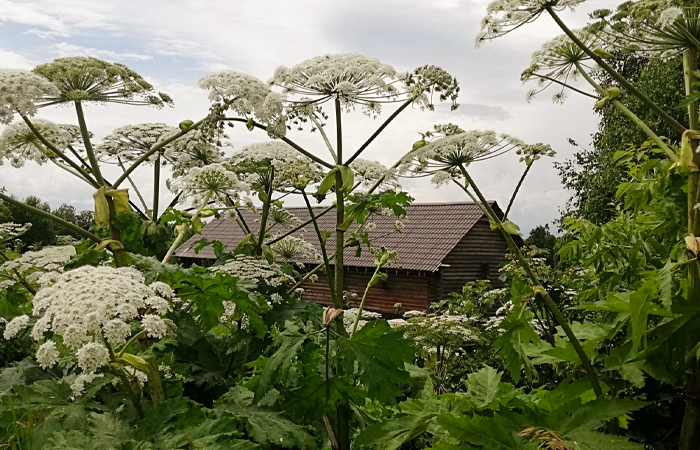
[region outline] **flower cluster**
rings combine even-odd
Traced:
[[[72,257],[76,255],[75,247],[70,244],[65,246],[54,246],[46,247],[38,251],[29,251],[22,254],[19,258],[7,261],[0,266],[0,272],[8,272],[12,271],[22,275],[35,270],[52,271],[59,269],[69,262]]]
[[[381,186],[390,189],[395,189],[399,187],[395,169],[389,169],[377,162],[363,159],[356,159],[350,164],[350,168],[354,171],[356,177],[355,181],[360,183],[361,187],[369,188],[379,181],[381,180]]]
[[[398,79],[397,74],[393,67],[381,63],[376,59],[368,58],[359,54],[330,54],[309,59],[291,68],[278,67],[270,83],[284,88],[284,94],[292,94],[304,97],[297,103],[305,105],[318,105],[332,99],[337,99],[347,112],[354,109],[355,104],[361,105],[364,111],[371,115],[378,115],[381,109],[381,102],[398,97],[399,93],[394,84]]]
[[[37,112],[37,104],[41,102],[45,97],[59,95],[59,90],[54,85],[44,78],[26,70],[12,69],[2,69],[0,72],[0,123],[7,125],[11,123],[16,113],[26,116],[34,116]]]
[[[229,170],[221,164],[216,163],[201,167],[194,167],[186,174],[173,180],[170,184],[170,190],[173,192],[181,192],[180,201],[183,202],[191,198],[197,207],[205,207],[210,200],[216,202],[226,204],[226,196],[230,196],[234,198],[239,198],[241,192],[247,192],[250,188],[240,181],[236,173]]]
[[[343,323],[348,333],[352,332],[353,325],[358,316],[360,312],[359,308],[351,308],[343,311]],[[375,320],[381,319],[383,317],[380,313],[368,311],[363,309],[361,313],[357,328],[359,330],[370,321]]]
[[[37,360],[43,368],[53,367],[60,355],[55,338],[59,337],[60,347],[75,351],[78,364],[85,374],[93,373],[111,360],[108,346],[112,348],[125,343],[134,330],[130,324],[139,324],[143,333],[154,338],[162,338],[173,326],[172,322],[161,317],[172,309],[168,297],[173,292],[168,286],[158,282],[146,286],[142,273],[132,268],[121,268],[84,266],[61,274],[49,273],[41,278],[42,287],[35,296],[33,315],[38,317],[31,331],[32,338],[37,341],[41,340],[46,332],[53,333],[53,339],[45,341],[39,348],[36,355]],[[11,338],[29,323],[28,316],[19,316],[9,323],[5,332],[5,339]]]
[[[271,247],[277,256],[288,262],[294,262],[303,265],[302,261],[316,261],[320,259],[320,255],[314,246],[310,243],[301,238],[289,235],[271,245]]]
[[[267,141],[246,146],[239,151],[233,154],[228,165],[239,174],[241,180],[255,189],[266,191],[265,180],[272,166],[274,169],[274,176],[272,180],[272,187],[276,190],[284,190],[292,187],[301,180],[312,182],[320,181],[323,176],[323,168],[319,165],[297,151],[287,143],[278,141]]]
[[[52,82],[59,90],[44,96],[44,105],[49,105],[77,101],[105,103],[109,102],[125,104],[150,105],[158,107],[172,104],[172,100],[168,95],[161,92],[155,92],[152,85],[135,72],[122,64],[108,62],[91,57],[70,57],[57,59],[52,62],[38,66],[33,71],[37,74]]]
[[[660,57],[665,58],[674,56],[690,48],[695,48],[700,37],[700,30],[697,25],[700,18],[700,9],[693,3],[680,0],[648,0],[636,2],[625,2],[619,5],[615,13],[610,10],[598,10],[593,13],[593,17],[600,20],[589,27],[611,45],[624,50],[639,52],[650,57]]]
[[[18,224],[11,222],[4,223],[0,223],[0,243],[7,242],[16,238],[22,235],[28,231],[31,227],[31,223],[22,224]]]
[[[95,149],[97,154],[102,157],[115,157],[125,161],[134,161],[150,150],[152,146],[160,141],[165,137],[171,136],[180,130],[162,123],[144,123],[142,124],[130,125],[118,128],[114,130],[102,140],[102,143]],[[150,162],[154,162],[158,156],[157,152],[150,157]]]
[[[23,122],[17,122],[6,127],[0,136],[0,166],[3,159],[8,159],[13,167],[18,168],[23,167],[26,161],[33,161],[43,165],[48,159],[57,156],[41,142],[37,135]],[[33,124],[39,133],[57,149],[62,151],[73,141],[72,136],[60,126],[44,119],[36,119]]]
[[[567,84],[576,79],[580,69],[589,68],[588,63],[591,58],[582,48],[577,45],[566,35],[562,35],[544,44],[541,49],[533,53],[531,66],[522,73],[521,80],[526,81],[536,77],[539,85],[537,89],[528,92],[528,101],[532,100],[536,95],[553,85],[562,88],[552,97],[555,104],[563,101],[565,97],[565,86],[559,83]],[[602,40],[593,33],[583,30],[575,30],[575,34],[588,48],[595,49],[602,45]]]
[[[554,11],[559,11],[568,8],[572,9],[587,0],[494,0],[488,5],[486,17],[482,20],[481,31],[476,39],[477,45],[481,44],[484,40],[493,39],[504,35],[520,27],[525,24],[535,21],[546,9],[550,8]]]
[[[284,97],[278,93],[272,92],[269,86],[255,77],[233,70],[228,70],[204,76],[199,82],[199,87],[210,91],[209,99],[220,107],[219,113],[223,113],[226,109],[230,109],[244,117],[254,117],[268,126],[268,133],[273,137],[282,137],[286,132],[286,119],[283,105]]]
[[[451,100],[451,110],[456,110],[459,106],[456,102],[460,89],[457,79],[440,67],[432,65],[426,65],[417,68],[411,73],[406,74],[403,81],[405,86],[406,91],[410,94],[414,104],[422,110],[426,109],[434,110],[434,95],[438,94],[439,101]]]
[[[244,255],[236,255],[234,258],[227,260],[224,264],[210,267],[208,270],[213,273],[223,273],[236,278],[248,280],[258,284],[264,284],[273,287],[277,287],[290,282],[294,281],[291,277],[283,272],[279,265],[272,263],[268,263],[266,260]]]
[[[543,157],[553,157],[557,154],[549,145],[538,143],[539,144],[528,145],[523,148],[518,148],[515,153],[520,156],[519,161],[524,162],[528,165],[530,165],[535,161],[540,159]]]
[[[507,134],[500,134],[493,131],[471,131],[442,137],[412,151],[403,158],[399,167],[400,173],[410,173],[414,176],[424,176],[433,175],[432,182],[441,185],[461,176],[459,170],[474,162],[489,159],[515,149],[521,149],[526,146],[524,142]]]
[[[189,170],[196,167],[200,168],[211,164],[222,163],[224,154],[222,150],[218,145],[214,145],[207,140],[201,131],[197,130],[190,132],[166,146],[162,156],[172,165],[172,171],[173,177],[177,177],[185,175]]]

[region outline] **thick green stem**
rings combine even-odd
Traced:
[[[584,44],[572,30],[568,28],[565,24],[552,8],[549,5],[546,10],[558,25],[571,40],[626,90],[637,98],[648,107],[656,113],[668,124],[680,133],[683,133],[686,129],[683,125],[678,122],[659,106],[616,71],[600,57]]]
[[[92,146],[89,132],[87,127],[81,102],[79,100],[74,102],[80,130],[87,156],[91,166],[92,173],[94,174],[99,186],[103,186],[106,184],[102,176],[100,168]]]
[[[597,397],[602,397],[603,393],[596,373],[591,363],[590,359],[586,354],[579,341],[565,318],[547,291],[543,288],[538,276],[535,273],[530,266],[512,237],[503,227],[500,219],[480,191],[467,171],[461,164],[460,169],[465,178],[468,186],[472,188],[478,199],[476,202],[491,221],[499,225],[499,230],[504,238],[509,249],[525,272],[531,283],[539,288],[537,293],[543,300],[548,308],[567,336],[579,358],[590,379],[593,389]],[[460,184],[463,190],[472,196],[467,187]]]
[[[372,282],[377,275],[381,267],[376,267],[375,271],[369,282],[368,282],[362,297],[360,304],[358,308],[358,312],[354,322],[353,327],[350,334],[350,338],[354,335],[357,329],[368,293],[372,286]]]
[[[655,143],[662,149],[671,160],[675,162],[679,161],[678,155],[642,120],[635,114],[625,106],[618,99],[613,99],[611,103],[621,112],[626,116],[639,128]],[[609,94],[608,90],[604,88],[594,81],[579,63],[575,63],[579,72],[584,78],[590,84],[603,96],[608,96]]]
[[[179,231],[175,241],[171,245],[162,261],[162,264],[166,264],[172,256],[174,252],[178,247],[184,238],[188,228],[183,228]],[[212,195],[212,192],[208,192],[204,198],[202,204],[201,208],[206,208],[207,205]],[[190,223],[194,223],[194,222],[199,216],[202,210],[198,209],[197,210],[190,219]]]
[[[109,227],[111,240],[113,240],[122,243],[121,232],[114,224],[114,220],[116,216],[116,212],[113,199],[108,196],[106,197],[109,208]],[[123,245],[119,246],[114,246],[110,247],[113,254],[116,267],[123,267],[127,266],[126,252],[125,251]]]
[[[351,157],[347,160],[345,165],[348,165],[354,161],[376,138],[403,110],[413,103],[414,99],[412,98],[405,102],[390,116],[387,119],[367,140]],[[340,164],[340,161],[337,162]]]
[[[50,150],[62,159],[75,170],[82,175],[83,178],[88,181],[95,188],[100,187],[97,183],[85,170],[70,159],[62,152],[59,150],[49,141],[43,136],[29,119],[27,116],[20,114],[22,118],[34,135]]]
[[[510,211],[514,203],[514,201],[529,171],[532,166],[533,162],[529,162],[527,166],[518,183],[512,195],[506,210],[504,214],[503,221],[507,220]]]
[[[334,307],[341,310],[343,306],[344,284],[344,232],[337,229],[344,221],[345,216],[344,205],[343,179],[340,171],[337,170],[335,180],[336,206],[336,218],[335,285],[336,298],[333,299]],[[349,402],[345,401],[338,405],[336,436],[340,450],[350,450],[351,443],[350,436],[350,424],[351,414]],[[343,165],[343,149],[342,118],[340,101],[336,97],[335,101],[337,165]],[[342,367],[338,368],[339,375],[342,375]],[[329,285],[332,281],[329,278]]]
[[[344,232],[337,229],[344,221],[345,217],[343,187],[343,181],[341,172],[337,171],[335,177],[336,210],[335,261],[335,281],[336,298],[333,299],[334,307],[340,309],[343,307],[344,280],[344,265],[343,261],[344,251]],[[338,164],[342,164],[343,153],[341,108],[339,100],[335,99],[337,151]]]
[[[132,344],[138,339],[142,336],[144,336],[147,332],[147,330],[141,330],[130,338],[128,342],[126,342],[122,348],[116,355],[117,358],[121,358],[126,351],[129,347]]]
[[[266,197],[265,201],[263,202],[262,211],[258,234],[258,240],[255,249],[255,255],[258,256],[262,255],[262,247],[267,229],[267,225],[271,204],[273,200],[274,174],[275,171],[274,166],[270,166],[270,170],[267,177],[268,183],[267,189],[265,193]]]
[[[141,398],[134,390],[132,386],[131,381],[125,371],[122,367],[114,368],[114,371],[119,378],[122,384],[129,395],[132,402],[140,418],[143,419],[145,418],[145,414],[142,403]]]
[[[159,153],[154,164],[154,186],[152,208],[152,217],[158,217],[159,196],[160,178],[161,166],[161,162],[162,154]]]
[[[4,194],[0,193],[0,199],[15,206],[25,209],[35,214],[53,221],[84,237],[93,241],[99,244],[102,240],[101,238],[88,231],[83,229],[78,226],[52,214],[37,208],[33,207]]]
[[[331,270],[330,261],[327,254],[326,243],[323,237],[306,192],[302,189],[302,194],[304,199],[318,239],[326,274],[327,280],[330,280],[331,274]],[[328,282],[331,296],[335,303],[336,293],[334,283]]]
[[[700,362],[693,357],[688,367],[689,372],[685,385],[686,402],[679,443],[680,450],[688,450],[700,448]],[[688,181],[688,235],[695,236],[700,235],[700,222],[695,206],[698,202],[698,191],[700,187],[700,172],[691,172]],[[694,73],[698,68],[698,48],[690,48],[685,50],[683,59],[686,94],[691,95],[695,93],[694,80]],[[700,298],[700,266],[696,260],[688,265],[688,290],[687,299],[689,303],[697,303]],[[689,129],[697,131],[700,126],[700,121],[697,101],[693,101],[688,106]],[[693,153],[693,161],[696,165],[700,165],[700,155],[696,152],[698,144],[697,140],[691,141]],[[699,331],[692,331],[687,349],[688,352],[700,338]]]

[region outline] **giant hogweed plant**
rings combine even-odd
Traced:
[[[697,301],[700,297],[700,266],[698,262],[700,155],[697,151],[699,117],[696,73],[698,69],[698,8],[695,2],[682,1],[667,2],[643,1],[623,3],[616,12],[605,10],[593,12],[594,23],[579,31],[569,29],[558,13],[565,8],[573,9],[583,1],[550,0],[546,1],[498,0],[489,5],[477,43],[500,37],[548,15],[565,33],[534,54],[532,65],[523,74],[523,80],[538,79],[540,88],[527,94],[529,98],[547,88],[556,87],[555,101],[563,100],[565,92],[573,92],[596,99],[595,108],[616,107],[650,138],[645,151],[620,150],[614,157],[629,167],[630,181],[621,185],[618,192],[627,206],[617,219],[600,227],[581,221],[571,221],[569,230],[579,237],[561,250],[561,255],[579,265],[591,284],[578,294],[579,308],[589,312],[591,320],[568,323],[527,263],[518,256],[527,283],[516,297],[521,299],[502,324],[505,364],[528,378],[535,377],[537,364],[572,364],[583,369],[598,400],[621,405],[613,396],[624,393],[617,388],[620,380],[641,387],[650,377],[670,386],[684,386],[686,407],[681,428],[667,433],[666,442],[674,440],[669,433],[676,433],[679,449],[695,449],[700,443],[700,416],[699,412],[700,366],[698,362]],[[688,109],[687,122],[681,124],[605,62],[612,50],[620,49],[664,56],[682,53],[687,97],[681,106]],[[514,448],[516,442],[538,443],[541,448],[570,448],[618,444],[623,448],[634,447],[615,438],[590,435],[573,440],[554,427],[532,426],[518,430],[524,423],[507,414],[498,413],[494,419],[510,425],[519,438],[498,448]],[[457,177],[464,190],[483,207],[494,227],[500,230],[516,257],[519,252],[509,235],[518,228],[496,216],[469,175],[469,166],[452,153],[451,172],[439,180]],[[560,327],[554,345],[543,342],[521,321],[526,303],[543,302]],[[677,135],[661,137],[617,100],[622,95],[633,95],[676,131]],[[486,433],[476,432],[483,419],[458,429],[443,419],[442,426],[448,428],[449,437],[473,445],[487,445]],[[608,86],[599,85],[588,75],[592,68],[604,70],[614,82]],[[435,149],[434,156],[419,164],[419,168],[429,167],[432,160],[444,166],[445,153]],[[624,420],[619,418],[606,426],[609,431],[625,429]],[[571,84],[579,76],[592,88],[587,91]],[[557,390],[570,388],[566,381]]]
[[[89,102],[164,106],[171,101],[126,67],[90,58],[65,58],[27,71],[3,71],[3,124],[18,116],[23,122],[9,125],[2,137],[2,154],[18,167],[27,159],[55,164],[95,188],[96,224],[110,233],[73,230],[98,245],[94,248],[80,247],[81,254],[29,287],[49,304],[34,309],[37,318],[19,314],[6,327],[7,337],[25,336],[24,327],[33,326],[32,338],[42,341],[36,359],[44,367],[71,378],[74,395],[88,389],[85,404],[92,404],[91,396],[112,384],[121,386],[140,416],[155,417],[177,399],[167,398],[188,382],[187,373],[204,370],[208,380],[194,397],[219,395],[227,388],[245,381],[231,400],[254,409],[250,414],[260,414],[262,405],[288,411],[307,423],[319,423],[333,447],[349,449],[351,428],[363,424],[351,414],[369,398],[379,402],[392,401],[412,378],[405,366],[414,357],[411,343],[381,321],[361,328],[355,324],[348,334],[339,321],[343,306],[343,255],[346,248],[370,243],[365,228],[371,215],[383,208],[401,216],[411,197],[393,190],[397,185],[392,170],[359,158],[381,132],[409,105],[432,110],[434,100],[455,102],[459,89],[456,80],[437,66],[423,66],[408,74],[397,74],[393,68],[357,54],[318,57],[289,69],[278,69],[270,86],[245,74],[229,71],[204,77],[199,86],[209,90],[214,104],[208,117],[198,122],[184,121],[177,128],[157,123],[120,127],[97,144],[88,130],[82,104]],[[288,235],[311,223],[321,245],[323,262],[315,270],[325,270],[331,287],[333,306],[321,317],[319,309],[307,308],[314,320],[299,323],[288,300],[297,286],[277,285],[261,289],[271,300],[264,302],[257,283],[240,277],[253,262],[240,254],[266,257],[272,271],[291,281],[294,272],[272,267],[274,259],[305,246]],[[215,268],[182,270],[167,264],[189,230],[200,231],[203,218],[229,210],[247,232],[245,240]],[[192,427],[221,427],[235,419],[211,416],[203,421],[200,412],[187,431],[157,445],[202,445],[197,436],[212,444],[234,437],[247,436],[260,443],[275,442],[284,446],[306,447],[314,439],[289,423],[280,425],[295,437],[282,444],[283,435],[272,438],[257,427],[243,432],[197,432]],[[177,235],[161,262],[126,251],[123,222],[132,208],[143,218],[146,233],[160,220],[175,221]],[[179,202],[191,202],[193,213],[168,210],[160,217],[157,187],[150,208],[131,178],[135,169],[152,163],[154,183],[158,187],[162,166],[172,166],[173,178],[167,183]],[[353,154],[343,153],[342,117],[357,107],[376,118],[386,103],[399,103],[398,107]],[[242,337],[231,357],[220,356],[225,367],[188,361],[174,382],[161,379],[173,368],[190,349],[213,348],[218,339],[192,340],[197,330]],[[95,271],[109,279],[123,277],[130,288],[106,297],[99,292],[79,297],[85,301],[68,307],[58,286],[86,280],[81,276]],[[251,130],[262,129],[275,141],[254,145],[226,159],[218,147],[224,124],[243,123]],[[4,437],[12,448],[31,441],[35,401],[17,410],[12,403],[20,391],[9,394],[11,419]],[[281,235],[271,236],[271,225],[295,223],[280,210],[282,198],[292,194],[303,195],[312,219]],[[308,124],[322,137],[331,159],[319,158],[287,137],[288,129]],[[78,126],[61,126],[34,118],[39,108],[68,103],[75,107]],[[336,230],[320,230],[310,197],[320,200],[333,192],[336,203],[317,214],[336,210]],[[250,230],[239,211],[252,190],[263,204],[259,230]],[[385,275],[381,271],[394,255],[386,249],[373,249],[377,268],[363,296]],[[155,279],[168,283],[181,301],[174,302],[147,293],[156,288]],[[70,435],[46,431],[40,445],[61,445]],[[335,145],[324,131],[328,104],[335,118]],[[103,177],[103,163],[120,166],[122,173],[113,183]],[[81,326],[68,326],[57,310],[68,310]],[[128,182],[142,206],[132,202],[122,185]],[[268,336],[274,338],[268,358],[254,356],[269,344]],[[110,262],[103,249],[112,251],[114,268],[89,267]],[[326,251],[326,242],[335,231],[335,253]],[[143,385],[147,384],[152,405],[144,403]],[[99,436],[98,428],[91,429],[82,438]],[[90,286],[90,290],[105,288],[111,281]],[[139,268],[142,274],[122,267],[129,263]],[[180,406],[199,411],[188,399]],[[178,327],[171,326],[162,316],[167,313]],[[2,201],[16,203],[10,196],[0,193]],[[35,389],[62,389],[52,384]],[[244,422],[252,416],[245,414],[237,419]],[[55,422],[66,426],[64,415]],[[72,228],[49,214],[41,214]],[[177,344],[165,337],[174,333]]]

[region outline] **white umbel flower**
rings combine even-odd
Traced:
[[[41,368],[45,369],[53,367],[58,361],[60,355],[56,347],[56,343],[52,340],[48,340],[40,346],[37,350],[36,359]]]
[[[244,255],[236,255],[233,259],[227,260],[224,264],[208,268],[209,272],[226,274],[233,277],[248,280],[260,284],[265,284],[272,287],[276,287],[288,282],[293,282],[294,280],[283,272],[279,265],[272,263],[268,263],[266,260]]]
[[[235,173],[226,169],[222,164],[212,164],[199,168],[193,168],[185,175],[174,180],[171,184],[170,188],[172,192],[182,191],[180,199],[181,202],[191,199],[197,206],[204,207],[204,201],[207,196],[211,200],[223,202],[226,195],[237,198],[241,192],[248,192],[248,187],[240,181]]]
[[[69,245],[65,246],[54,246],[46,247],[38,251],[28,251],[18,258],[13,260],[8,261],[0,265],[0,272],[5,271],[15,271],[21,274],[24,274],[33,270],[37,270],[52,271],[61,268],[70,261],[71,258],[76,255],[75,247]]]
[[[126,323],[120,319],[113,319],[104,324],[102,331],[105,338],[108,343],[113,346],[123,344],[131,334],[131,327]]]
[[[350,166],[356,174],[356,182],[359,181],[362,187],[368,188],[372,186],[381,179],[383,180],[381,185],[392,189],[398,187],[398,183],[394,169],[389,169],[378,162],[362,159],[357,159],[350,164]]]
[[[8,159],[13,167],[18,168],[23,167],[26,161],[34,161],[41,165],[57,155],[47,148],[23,120],[7,126],[0,136],[0,166],[3,159]],[[63,151],[72,141],[72,136],[57,124],[43,119],[34,119],[33,124],[37,131],[59,151]]]
[[[25,315],[21,315],[14,318],[8,323],[6,324],[4,333],[3,335],[5,340],[9,340],[16,336],[19,332],[23,330],[27,327],[29,320],[29,316]]]
[[[105,376],[101,373],[85,373],[78,375],[74,381],[70,386],[73,393],[74,397],[78,397],[84,393],[85,389],[85,385],[90,383],[96,379]]]
[[[572,9],[587,0],[494,0],[488,5],[486,17],[482,20],[481,31],[477,37],[476,41],[477,45],[481,44],[484,40],[493,39],[504,35],[518,28],[523,25],[534,21],[549,7],[556,11],[560,11],[567,8]]]
[[[40,103],[45,97],[57,95],[60,93],[57,87],[44,78],[29,71],[17,69],[0,69],[0,123],[8,125],[12,122],[14,115],[18,112],[23,115],[31,117],[37,113],[37,103]]]
[[[299,103],[310,104],[319,104],[332,99],[338,99],[345,110],[352,110],[357,103],[367,112],[377,114],[380,109],[380,101],[395,97],[399,94],[393,84],[398,78],[394,68],[375,59],[352,53],[346,54],[329,54],[309,59],[291,68],[279,67],[270,82],[283,88],[285,93],[294,94],[306,97]]]
[[[64,345],[75,350],[93,340],[93,335],[100,332],[110,344],[123,342],[130,334],[128,320],[139,320],[153,312],[159,314],[169,309],[161,301],[156,301],[155,297],[161,298],[164,303],[168,301],[157,295],[157,291],[168,291],[156,284],[156,289],[146,285],[142,274],[133,268],[114,268],[106,266],[95,267],[85,266],[51,277],[44,277],[40,281],[45,284],[37,293],[34,299],[34,315],[41,316],[33,328],[32,337],[36,340],[40,340],[44,332],[49,331],[62,336]]]
[[[85,372],[94,372],[109,363],[110,358],[108,349],[102,344],[95,342],[90,342],[79,349],[76,353],[79,367]]]
[[[160,339],[166,335],[168,331],[168,327],[166,323],[159,317],[155,315],[144,315],[142,319],[142,325],[143,329],[147,331],[147,336],[150,337]]]

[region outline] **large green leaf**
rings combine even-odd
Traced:
[[[393,402],[400,393],[401,386],[410,381],[410,374],[405,368],[406,363],[412,362],[414,355],[414,349],[412,341],[403,338],[402,333],[397,330],[392,330],[386,321],[378,320],[369,323],[355,333],[350,339],[338,338],[338,359],[347,374],[355,373],[356,369],[361,383],[366,386],[370,397],[380,401]]]
[[[410,414],[412,415],[401,414],[391,419],[371,426],[361,432],[354,442],[354,448],[359,449],[395,450],[399,449],[402,445],[412,440],[426,432],[435,414]]]
[[[501,374],[496,370],[487,366],[476,372],[468,375],[468,379],[466,384],[468,389],[467,393],[468,397],[478,408],[483,408],[495,401],[499,395],[500,391],[499,387],[501,378]]]
[[[272,385],[275,376],[283,376],[286,371],[293,365],[297,358],[297,354],[308,337],[300,332],[298,326],[290,322],[287,322],[287,328],[275,338],[274,345],[277,349],[267,362],[259,380],[255,395],[256,402],[262,398],[268,391]]]

